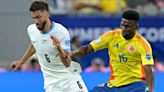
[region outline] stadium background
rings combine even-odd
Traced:
[[[0,26],[1,30],[0,37],[0,67],[2,72],[0,74],[0,92],[44,92],[42,86],[43,88],[43,83],[42,74],[39,72],[7,72],[6,68],[8,68],[11,61],[16,60],[21,57],[21,56],[25,51],[27,47],[29,40],[26,31],[26,27],[31,23],[31,18],[29,15],[28,10],[30,3],[34,0],[0,0]],[[98,15],[78,15],[80,14],[71,15],[66,12],[60,11],[60,9],[56,9],[58,10],[52,12],[51,20],[61,23],[69,29],[71,37],[78,35],[82,41],[82,45],[88,44],[91,40],[95,39],[100,35],[106,31],[119,27],[120,17],[119,15],[110,16]],[[157,56],[159,61],[164,61],[164,24],[164,18],[161,14],[160,16],[155,15],[147,16],[143,15],[141,19],[139,29],[139,33],[143,35],[151,44],[153,51]],[[89,89],[90,89],[99,84],[108,80],[110,73],[106,73],[98,72],[90,73],[82,72],[83,78]],[[110,64],[108,62],[109,58],[107,56],[107,51],[103,50],[98,52],[94,54],[91,54],[81,58],[82,64],[82,68],[84,69],[90,65],[92,59],[96,57],[102,58],[105,62],[106,67]],[[163,89],[164,81],[164,73],[160,72],[155,72],[155,92],[164,92],[164,87]],[[47,2],[51,2],[50,0]],[[65,0],[60,0],[63,1]]]

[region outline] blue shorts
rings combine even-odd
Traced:
[[[93,88],[90,92],[149,92],[147,89],[146,91],[147,85],[145,82],[139,81],[141,82],[136,82],[126,85],[118,87],[111,87],[111,88],[106,85],[108,84],[106,84],[102,87],[96,86],[98,87]]]

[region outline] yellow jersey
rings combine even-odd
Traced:
[[[99,39],[93,41],[89,44],[93,47],[94,51],[100,50],[106,48],[108,48],[108,53],[110,57],[110,61],[111,75],[107,85],[110,87],[115,86],[113,87],[117,87],[129,84],[133,82],[142,81],[144,80],[145,82],[145,75],[143,67],[143,65],[149,65],[147,64],[153,65],[154,63],[152,56],[152,50],[150,44],[140,35],[139,35],[137,31],[135,35],[132,39],[126,40],[122,35],[122,30],[120,29],[115,29],[117,30],[109,31],[99,37]]]

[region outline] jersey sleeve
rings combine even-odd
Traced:
[[[30,25],[27,27],[27,32],[29,36],[30,34],[31,26]]]
[[[31,39],[32,32],[33,26],[34,25],[29,25],[27,28],[27,32],[30,39]]]
[[[97,39],[92,41],[90,44],[93,48],[94,50],[95,51],[103,49],[108,48],[108,43],[113,37],[113,31],[109,31],[107,32],[102,35]]]
[[[64,29],[64,34],[63,38],[60,42],[61,47],[66,51],[69,52],[71,51],[71,47],[69,46],[71,46],[70,41],[70,36],[68,30],[66,28],[62,28],[63,31]]]
[[[152,49],[149,43],[143,38],[141,38],[140,43],[141,43],[140,48],[140,52],[142,61],[142,65],[149,65],[147,64],[152,65],[154,64],[154,62],[152,54]]]

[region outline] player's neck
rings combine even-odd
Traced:
[[[50,20],[49,19],[45,26],[44,31],[44,32],[48,32],[51,28],[52,26],[52,24]]]
[[[129,40],[133,38],[135,36],[136,32],[133,33],[129,34],[131,35],[121,35],[125,38],[123,39]]]

